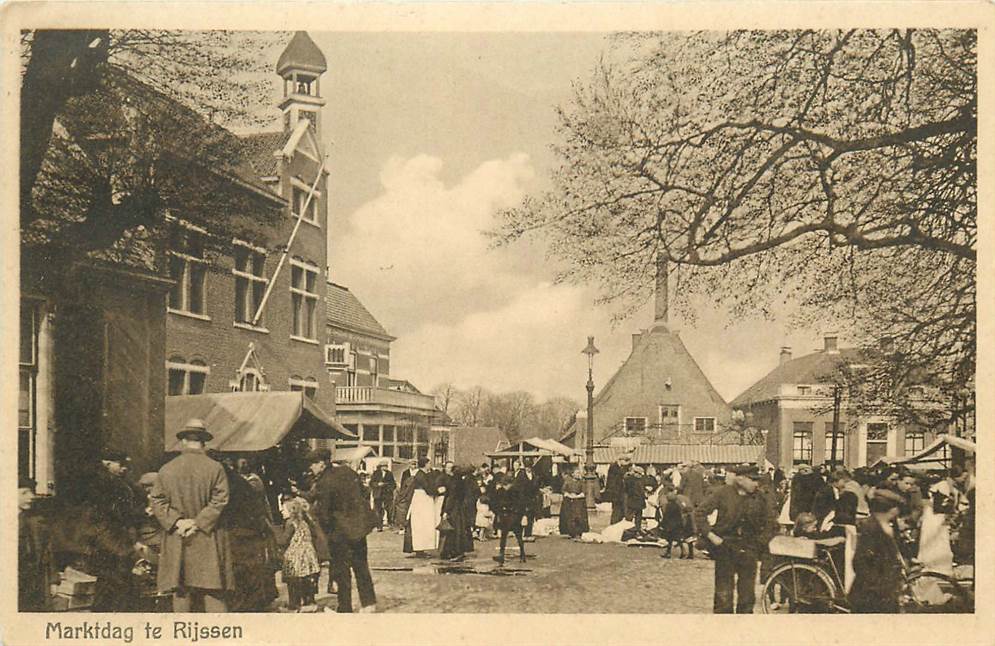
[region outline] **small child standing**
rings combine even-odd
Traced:
[[[320,570],[314,535],[314,524],[309,515],[307,502],[301,498],[292,498],[285,503],[283,512],[286,520],[281,544],[285,547],[282,569],[283,579],[287,584],[290,609],[299,611],[315,605],[315,582]]]
[[[475,531],[475,535],[478,540],[487,540],[492,536],[493,528],[494,513],[490,509],[488,498],[482,495],[476,502]]]

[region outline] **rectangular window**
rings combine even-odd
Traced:
[[[292,261],[291,268],[292,329],[292,336],[305,339],[315,340],[317,336],[317,306],[318,302],[317,283],[318,271],[317,267],[297,261]]]
[[[168,306],[171,310],[201,315],[206,314],[206,285],[207,265],[202,244],[194,233],[186,233],[174,239],[173,247],[169,252],[169,269],[170,277],[175,283],[169,294]]]
[[[383,442],[388,443],[395,443],[395,426],[391,425],[385,425],[382,427],[383,437]]]
[[[873,465],[881,458],[887,455],[887,450],[889,427],[888,423],[868,423],[866,434],[866,465]]]
[[[362,430],[362,438],[361,436],[362,442],[375,444],[380,442],[380,430],[378,425],[365,425],[364,423]]]
[[[401,426],[397,428],[397,443],[411,443],[414,441],[413,430],[412,426]]]
[[[404,459],[411,459],[414,454],[412,445],[408,444],[403,444],[398,446],[398,457]]]
[[[204,394],[206,387],[206,380],[209,373],[209,368],[204,362],[197,360],[187,363],[175,358],[166,362],[167,374],[167,396]]]
[[[845,450],[846,446],[845,435],[841,429],[835,433],[836,443],[835,463],[840,464],[845,464]],[[832,462],[833,440],[834,435],[832,422],[825,422],[825,462]]]
[[[700,433],[711,433],[715,432],[715,417],[694,417],[694,431]]]
[[[264,274],[265,262],[265,255],[258,251],[237,244],[234,251],[235,265],[232,272],[235,277],[235,321],[240,323],[251,324],[263,298],[268,282]]]
[[[300,391],[304,392],[305,396],[312,401],[315,399],[318,387],[318,382],[312,378],[305,378],[303,379],[291,377],[289,381],[290,390],[295,392]]]
[[[810,395],[812,390],[810,386],[798,386],[797,388],[798,394],[802,396],[806,396]]]
[[[680,406],[672,404],[659,405],[659,415],[661,425],[678,425],[680,418]]]
[[[911,430],[906,430],[905,435],[905,441],[904,452],[905,456],[910,457],[915,455],[922,451],[925,447],[925,434],[923,431]]]
[[[295,186],[293,189],[293,215],[296,217],[301,215],[302,219],[315,224],[318,222],[317,211],[317,204],[319,197],[316,191],[308,204],[308,199],[309,190]],[[307,208],[304,210],[305,203],[307,203]]]
[[[349,342],[342,344],[329,344],[325,346],[325,362],[327,366],[334,368],[343,369],[351,367],[351,361],[352,357]]]
[[[429,429],[421,427],[423,428],[418,428],[416,432],[417,436],[417,443],[427,445],[429,440]]]
[[[389,444],[385,444],[382,446],[381,453],[382,457],[394,457],[394,446]]]
[[[792,461],[795,465],[803,463],[812,464],[812,452],[813,422],[794,422],[793,427]]]
[[[645,432],[647,424],[647,418],[643,417],[625,417],[624,423],[625,431],[629,433],[638,433]]]
[[[18,397],[18,473],[33,478],[35,474],[34,461],[36,428],[35,393],[37,377],[37,322],[38,314],[36,306],[32,302],[21,301],[20,306],[19,386]]]

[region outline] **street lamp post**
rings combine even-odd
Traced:
[[[582,351],[588,358],[588,380],[586,385],[587,395],[587,426],[584,474],[584,488],[587,508],[591,509],[595,508],[597,495],[599,489],[597,475],[595,470],[594,455],[593,406],[593,394],[594,390],[593,373],[593,357],[600,351],[594,346],[594,337],[589,335],[587,345]]]

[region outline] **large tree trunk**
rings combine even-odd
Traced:
[[[34,35],[31,45],[30,57],[22,80],[20,123],[20,191],[21,225],[25,226],[35,219],[31,198],[33,188],[51,138],[55,118],[70,97],[86,91],[97,78],[97,66],[106,59],[109,34],[108,30],[39,30]]]

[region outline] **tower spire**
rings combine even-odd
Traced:
[[[655,297],[654,326],[660,326],[669,327],[669,262],[665,254],[657,252],[655,267],[656,271],[655,286]]]

